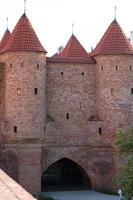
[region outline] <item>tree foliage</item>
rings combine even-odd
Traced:
[[[118,147],[119,158],[120,158],[123,164],[122,165],[121,171],[119,179],[119,182],[122,188],[122,190],[124,194],[126,200],[131,200],[133,196],[133,129],[128,132],[126,132],[123,130],[119,130],[117,134],[117,141],[116,143]]]

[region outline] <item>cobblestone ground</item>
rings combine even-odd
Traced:
[[[111,195],[104,194],[90,190],[86,190],[84,191],[72,191],[50,192],[45,192],[45,196],[47,196],[52,197],[57,200],[120,200],[119,196]]]

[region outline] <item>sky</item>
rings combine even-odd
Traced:
[[[117,7],[116,18],[118,22],[128,37],[130,36],[130,31],[133,31],[133,0],[27,0],[26,7],[26,13],[39,39],[45,48],[48,52],[48,56],[50,56],[57,52],[57,48],[61,45],[65,46],[70,37],[72,33],[72,24],[74,24],[74,34],[78,39],[87,51],[90,52],[92,45],[93,49],[99,41],[110,24],[113,20],[115,16],[115,6]],[[0,37],[1,39],[7,27],[7,16],[8,18],[8,27],[11,32],[19,19],[24,12],[24,0],[0,0]]]

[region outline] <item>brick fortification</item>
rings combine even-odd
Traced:
[[[117,167],[115,145],[115,141],[116,129],[121,128],[127,129],[132,128],[133,112],[132,113],[133,84],[133,49],[116,20],[112,22],[97,46],[89,55],[74,35],[72,35],[65,48],[59,53],[51,57],[46,57],[46,51],[42,46],[37,37],[26,15],[24,13],[11,34],[8,29],[2,38],[0,46],[0,137],[5,149],[1,152],[0,167],[21,184],[24,188],[33,193],[40,191],[41,187],[41,175],[54,163],[64,158],[66,158],[76,163],[83,169],[90,179],[93,190],[112,190],[115,188],[113,179],[117,173]]]

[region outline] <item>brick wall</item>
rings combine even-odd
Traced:
[[[62,158],[66,158],[73,161],[83,169],[86,173],[91,181],[92,187],[95,190],[101,191],[110,190],[114,188],[114,184],[113,179],[115,171],[115,168],[114,153],[111,147],[89,146],[90,145],[85,146],[85,145],[81,146],[79,145],[73,146],[69,146],[65,145],[63,146],[54,146],[44,147],[43,150],[42,155],[42,159],[43,163],[42,164],[42,168],[43,172],[54,163],[62,159]]]
[[[90,177],[93,189],[97,190],[110,189],[114,188],[114,182],[112,181],[116,172],[115,151],[113,147],[115,136],[116,128],[130,128],[132,124],[132,97],[131,92],[133,76],[132,75],[133,61],[132,56],[103,56],[96,57],[97,64],[92,64],[48,63],[46,69],[45,58],[44,54],[30,53],[21,53],[6,53],[1,57],[1,61],[5,63],[5,70],[6,74],[5,85],[5,116],[6,120],[5,129],[5,134],[8,140],[8,145],[17,151],[19,162],[19,181],[27,190],[33,193],[41,190],[41,175],[51,164],[63,158],[67,158],[75,162],[81,166]],[[17,128],[17,132],[14,132],[15,125]],[[39,89],[35,95],[35,88]],[[43,145],[43,152],[41,149]]]
[[[97,142],[99,139],[98,129],[101,125],[101,121],[89,121],[92,116],[97,116],[98,114],[97,110],[96,95],[96,83],[95,85],[96,80],[95,65],[79,64],[70,64],[65,63],[59,64],[58,63],[52,64],[52,63],[47,65],[47,82],[46,86],[47,104],[47,129],[45,137],[45,144],[63,145],[67,144],[72,145],[81,144],[81,145],[90,143],[91,142]]]
[[[133,96],[131,93],[131,89],[133,86],[133,72],[132,74],[133,66],[133,57],[131,56],[122,56],[118,55],[120,56],[100,56],[96,58],[98,64],[97,67],[97,85],[98,97],[99,113],[100,117],[104,120],[104,123],[103,134],[105,134],[105,139],[109,141],[110,143],[114,138],[115,140],[115,134],[118,128],[121,128],[128,129],[132,128],[132,124],[133,114],[132,110],[133,106]]]
[[[40,138],[44,137],[45,115],[45,73],[46,69],[45,60],[45,55],[41,53],[37,53],[25,52],[27,53],[20,52],[15,53],[5,53],[2,58],[2,61],[6,64],[5,97],[5,103],[6,111],[5,109],[6,127],[6,135],[9,140],[21,140],[21,141],[30,139],[35,140],[40,140]],[[35,88],[37,88],[37,94],[35,94]],[[16,127],[16,133],[14,130],[15,126]]]
[[[108,148],[108,145],[106,141],[104,141],[103,134],[99,133],[99,128],[103,129],[104,125],[104,121],[100,119],[98,111],[98,106],[97,102],[98,98],[96,74],[96,65],[90,64],[86,64],[54,63],[48,63],[47,68],[47,82],[46,86],[47,106],[47,123],[45,135],[45,141],[43,145],[44,147],[42,155],[43,165],[43,170],[47,169],[50,165],[59,160],[63,158],[67,158],[79,164],[86,172],[90,178],[92,184],[92,188],[96,190],[113,189],[113,183],[112,178],[115,173],[115,168],[114,151],[112,147]],[[69,116],[66,116],[68,112]]]

